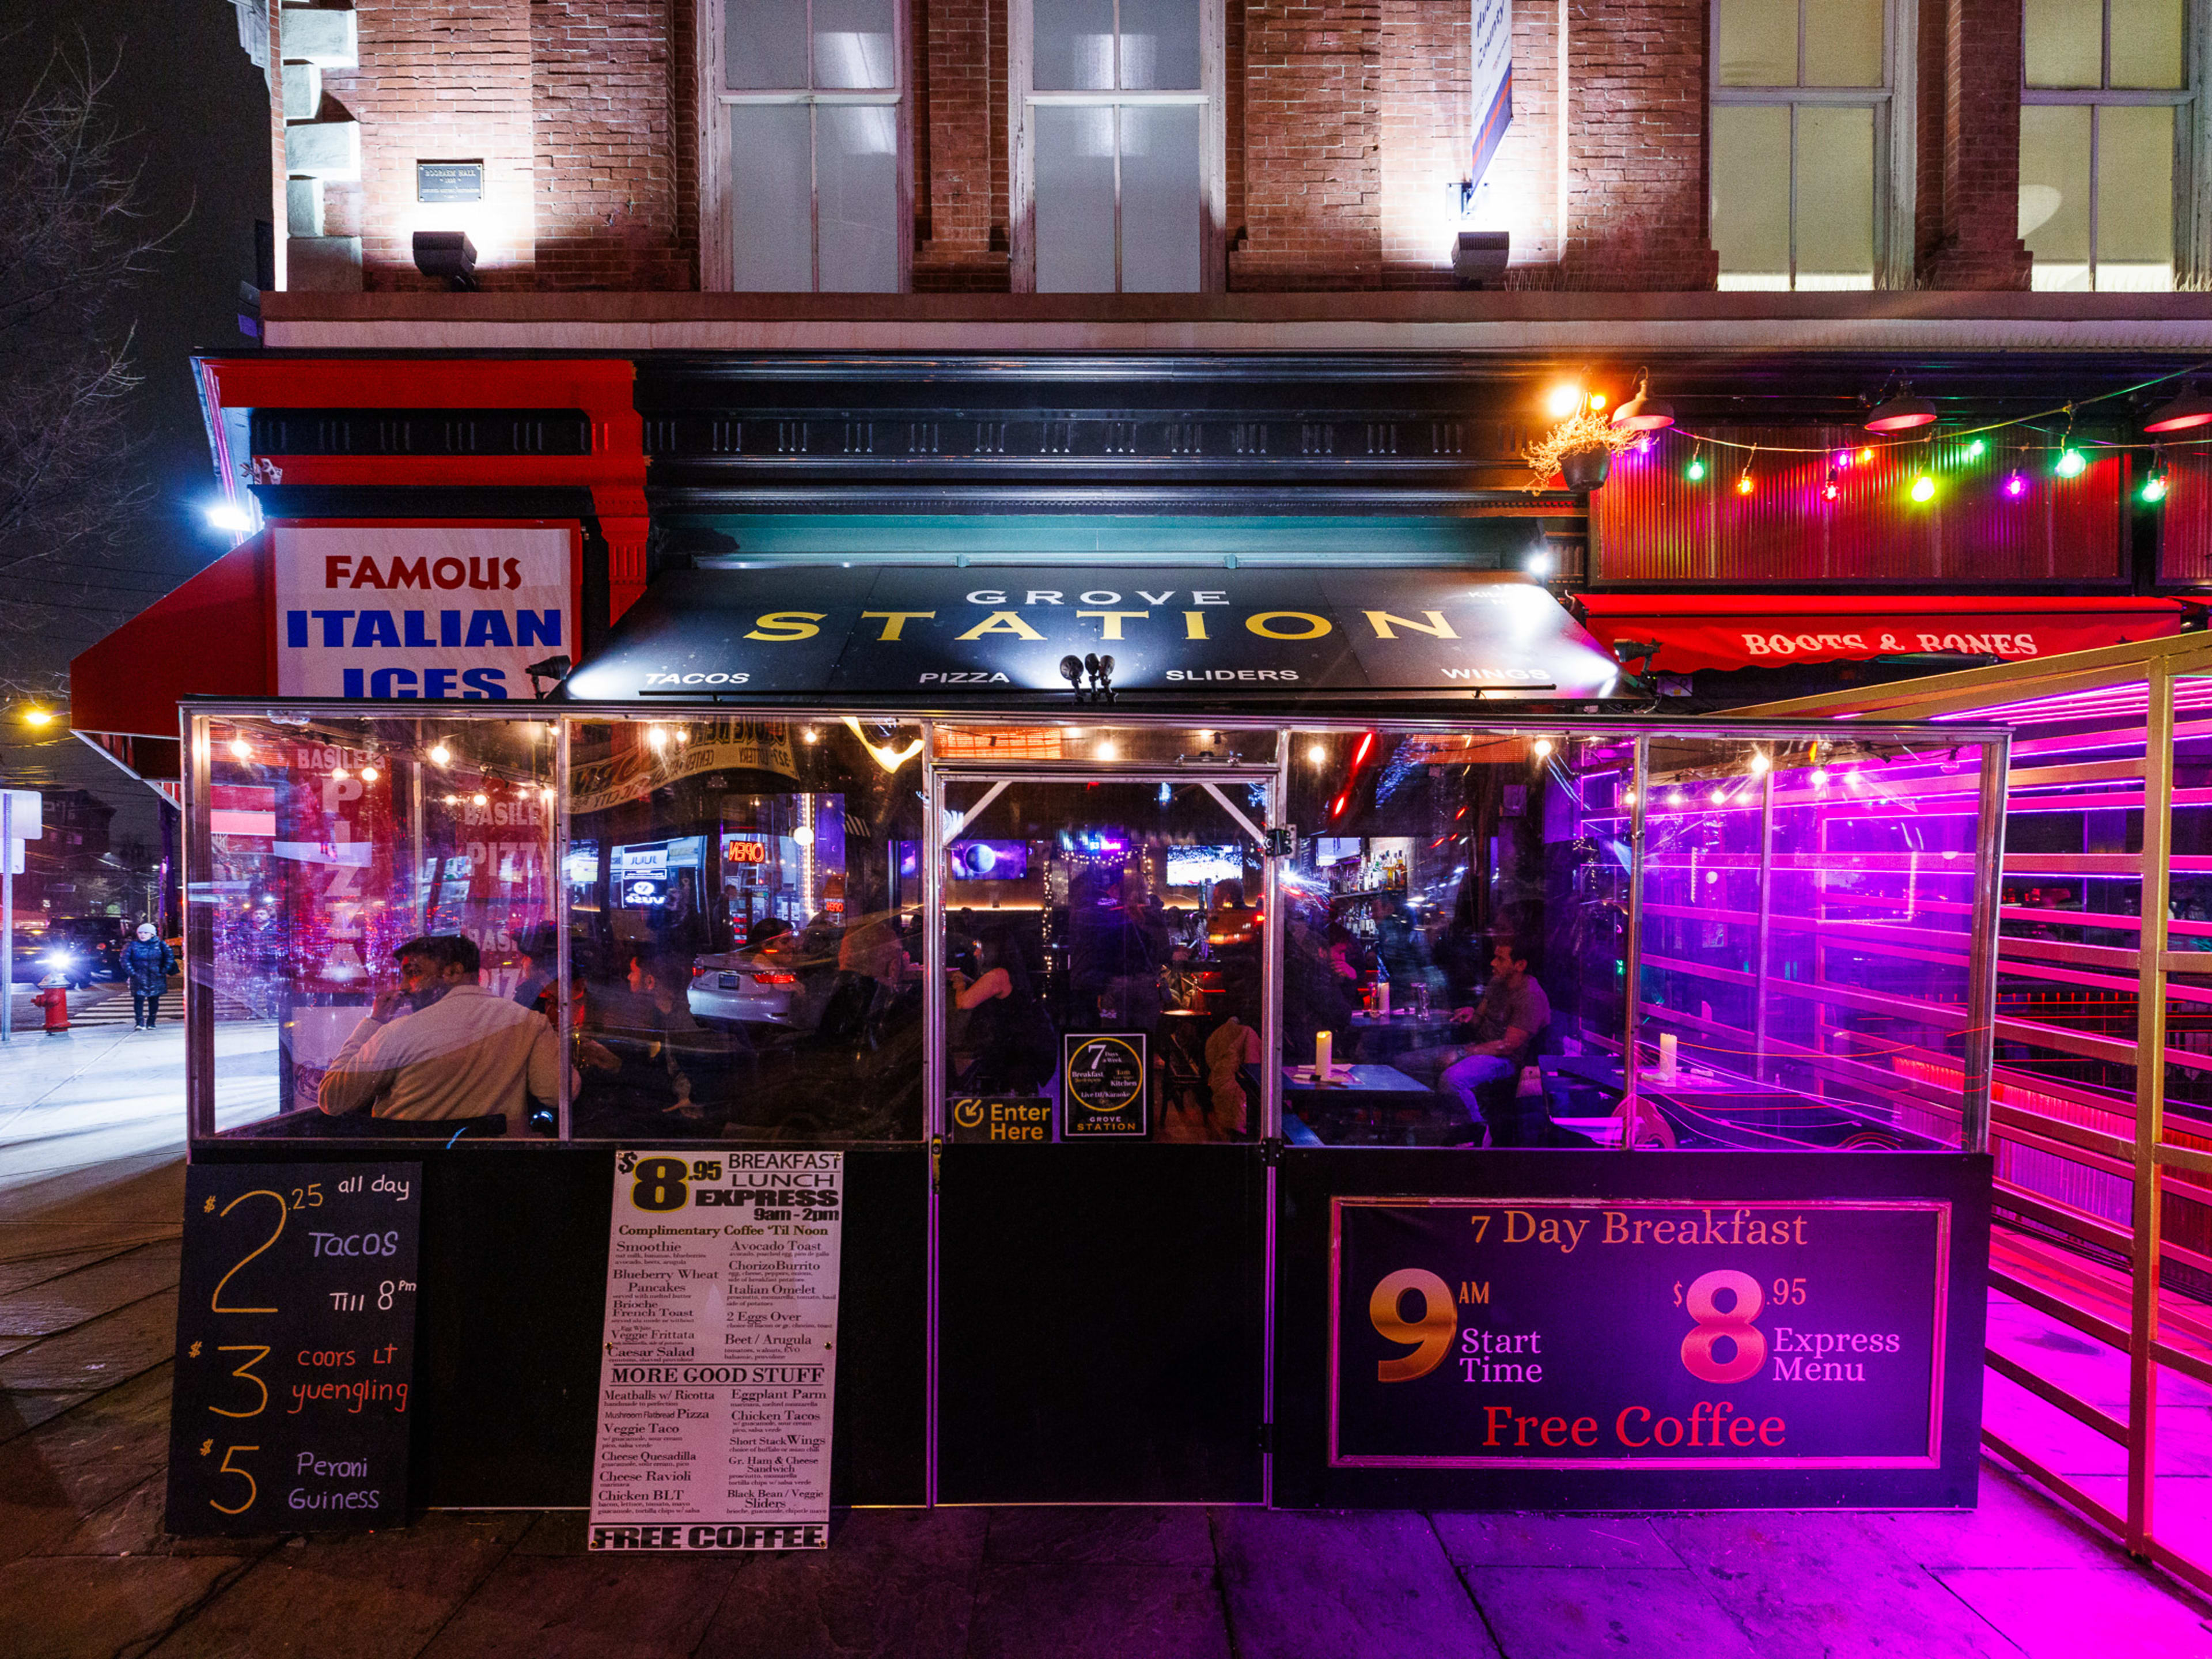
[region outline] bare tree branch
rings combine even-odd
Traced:
[[[32,85],[0,116],[0,574],[42,572],[41,580],[66,586],[99,550],[123,541],[153,497],[139,463],[143,441],[132,431],[132,395],[139,386],[129,302],[134,287],[155,269],[183,222],[159,229],[149,222],[136,137],[114,119],[111,94],[121,57],[100,66],[83,37],[55,48]],[[26,599],[0,608],[0,631],[27,633],[43,627],[47,601]],[[76,610],[92,589],[52,599]],[[21,32],[0,40],[0,50],[22,48]]]

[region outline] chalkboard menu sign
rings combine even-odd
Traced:
[[[166,1525],[173,1534],[250,1534],[390,1526],[405,1522],[422,1166],[380,1164],[195,1164],[188,1169]]]
[[[1818,1200],[1784,1202],[1335,1198],[1329,1458],[1332,1467],[1595,1469],[1900,1469],[1939,1468],[1951,1206],[1940,1200]]]
[[[1147,1133],[1147,1037],[1141,1031],[1065,1035],[1062,1077],[1062,1137],[1066,1139],[1142,1138]]]

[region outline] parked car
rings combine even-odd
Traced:
[[[796,932],[782,933],[763,943],[731,951],[697,956],[692,964],[687,1002],[693,1016],[703,1022],[774,1026],[791,1030],[810,1031],[818,1018],[819,1004],[812,994],[824,994],[836,975],[837,951],[835,933],[818,940]]]

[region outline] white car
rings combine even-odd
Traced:
[[[762,951],[740,951],[697,957],[693,963],[687,1003],[694,1018],[703,1020],[797,1028],[805,989],[797,962]]]

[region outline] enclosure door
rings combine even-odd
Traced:
[[[933,1079],[941,1109],[936,1226],[936,1498],[942,1503],[1260,1502],[1262,1497],[1269,1191],[1261,1151],[1271,1104],[1265,1055],[1274,1052],[1267,872],[1261,848],[1273,777],[1223,773],[1206,777],[938,777],[933,927]]]

